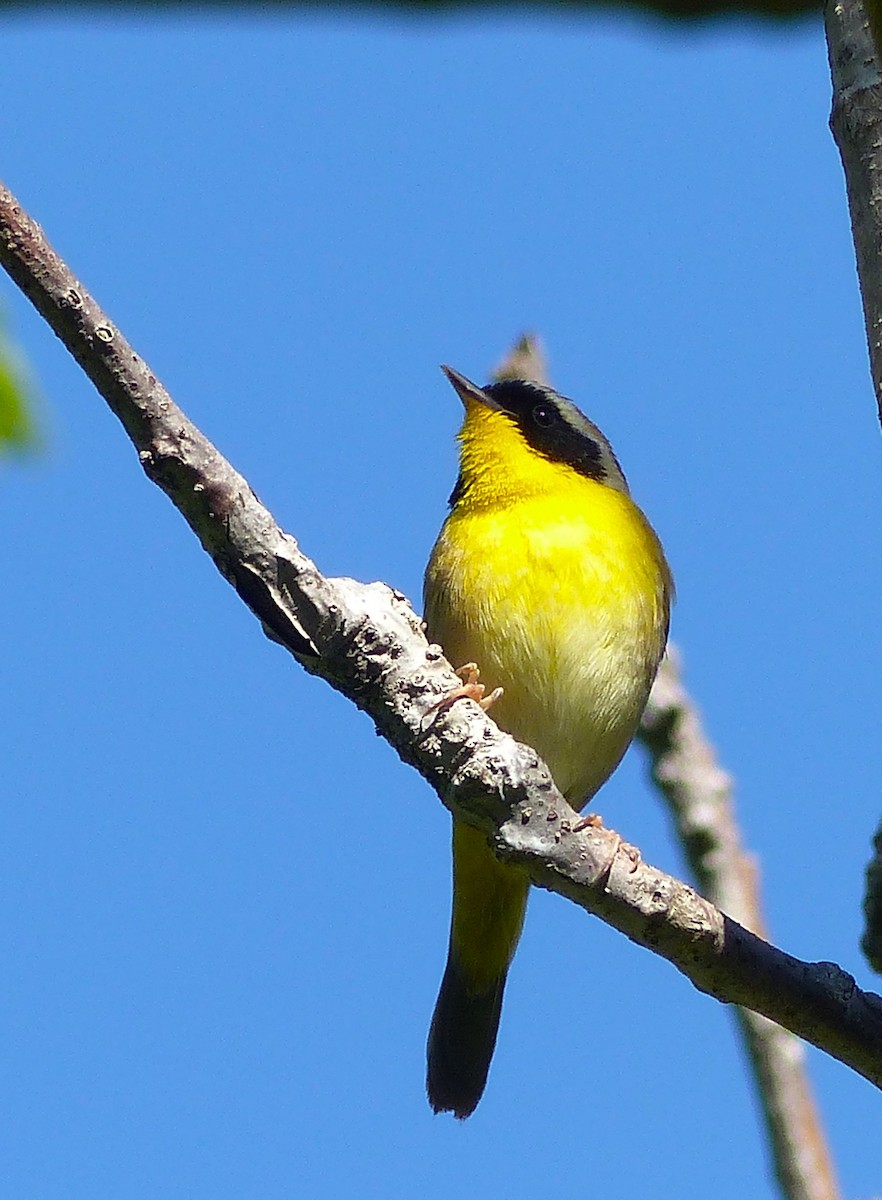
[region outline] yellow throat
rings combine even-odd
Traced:
[[[549,389],[526,381],[505,381],[482,389],[445,367],[466,408],[460,438],[460,476],[451,499],[451,510],[432,551],[425,577],[425,614],[429,637],[440,644],[454,666],[476,661],[488,690],[501,686],[505,692],[490,711],[499,726],[538,751],[570,804],[582,808],[615,769],[634,734],[666,642],[673,581],[657,536],[633,500],[608,441],[572,403]],[[429,1036],[427,1086],[432,1108],[466,1117],[481,1097],[494,1047],[506,974],[520,934],[528,888],[527,876],[496,861],[482,835],[469,826],[454,822],[454,900],[448,961]]]
[[[514,418],[467,396],[465,421],[461,433],[461,472],[451,512],[432,552],[425,580],[425,612],[430,638],[439,642],[454,665],[477,661],[488,689],[502,685],[505,694],[491,712],[496,723],[540,752],[560,789],[580,808],[614,770],[633,735],[666,641],[671,590],[670,574],[657,536],[627,493],[625,481],[604,439],[611,482],[590,477],[535,450]]]

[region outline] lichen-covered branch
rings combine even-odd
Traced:
[[[49,245],[12,196],[0,184],[0,261],[87,372],[131,437],[146,473],[172,498],[220,570],[271,634],[310,671],[323,677],[367,713],[400,755],[428,780],[451,811],[485,831],[500,858],[523,865],[537,885],[563,895],[678,967],[698,988],[722,1001],[749,1007],[794,1031],[882,1088],[882,999],[859,989],[852,978],[832,963],[804,963],[778,950],[727,917],[688,886],[642,861],[638,851],[609,829],[582,825],[563,799],[536,753],[501,732],[472,700],[439,707],[437,701],[459,682],[437,646],[427,644],[419,621],[403,596],[383,585],[323,576],[255,496],[248,484],[192,424]],[[324,808],[319,836],[333,837],[334,813]],[[351,828],[351,812],[338,815]]]

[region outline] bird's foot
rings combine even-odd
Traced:
[[[573,827],[573,832],[576,833],[580,832],[587,828],[603,828],[603,820],[601,815],[597,813],[589,813],[578,820]]]
[[[479,682],[480,673],[477,664],[471,662],[457,669],[456,673],[463,682],[461,687],[453,689],[449,692],[435,705],[436,709],[443,711],[461,698],[468,698],[474,700],[486,712],[503,694],[503,688],[499,687],[493,689],[487,696],[485,685]]]
[[[615,840],[609,859],[606,871],[610,871],[617,857],[621,852],[629,861],[628,871],[631,875],[636,872],[642,861],[639,849],[624,842],[621,836],[614,831],[609,831]],[[596,813],[590,813],[579,819],[572,827],[572,833],[579,833],[587,828],[600,829],[604,828],[602,817]]]
[[[476,701],[485,712],[503,695],[503,687],[494,688],[487,696],[485,685],[479,682],[480,672],[476,663],[470,662],[457,669],[456,673],[463,681],[462,688],[454,689],[449,698],[454,700],[463,697],[467,697]]]

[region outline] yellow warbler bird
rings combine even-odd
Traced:
[[[450,500],[451,510],[432,552],[425,576],[424,599],[428,633],[455,665],[478,663],[486,687],[504,689],[491,711],[499,726],[540,753],[569,803],[581,810],[616,768],[634,734],[666,643],[673,584],[659,539],[634,501],[609,442],[572,402],[547,387],[525,380],[505,380],[480,388],[452,369],[443,368],[466,408],[460,435],[460,474]],[[432,1108],[464,1119],[474,1111],[483,1092],[496,1040],[506,976],[522,929],[529,884],[525,871],[497,862],[483,834],[467,824],[453,821],[453,906],[448,957],[427,1043],[427,1093]]]

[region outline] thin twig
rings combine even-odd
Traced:
[[[465,700],[440,710],[436,701],[459,683],[438,647],[427,644],[419,621],[403,596],[382,585],[323,576],[275,522],[247,484],[182,412],[6,190],[0,184],[0,261],[86,370],[133,440],[145,471],[177,505],[220,570],[276,640],[288,648],[308,670],[323,677],[366,712],[404,760],[421,772],[454,814],[486,832],[499,859],[521,864],[536,885],[563,895],[676,966],[699,989],[723,1001],[749,1006],[799,1034],[882,1088],[882,998],[860,990],[850,976],[832,963],[802,963],[750,933],[678,880],[641,861],[639,852],[609,829],[581,825],[534,751],[501,732],[475,702]],[[336,849],[336,828],[344,829],[346,845],[353,844],[352,813],[326,805],[316,817],[310,835]]]

